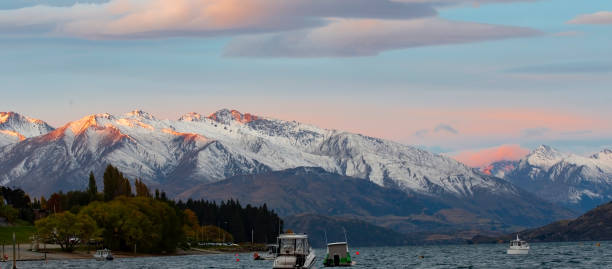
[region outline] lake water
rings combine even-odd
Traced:
[[[530,254],[525,256],[513,256],[505,254],[506,244],[420,246],[364,248],[352,248],[351,253],[357,263],[353,268],[556,268],[612,268],[612,242],[602,242],[600,247],[595,246],[595,242],[585,242],[581,243],[550,243],[532,244]],[[143,258],[117,259],[113,261],[103,262],[92,260],[82,260],[50,261],[46,264],[40,261],[18,263],[18,268],[105,268],[112,269],[135,268],[271,268],[272,261],[252,261],[252,253],[242,253],[237,255],[229,254]],[[321,265],[321,259],[325,252],[323,249],[317,249],[317,265]],[[10,263],[2,263],[1,268],[10,268]],[[355,255],[355,251],[359,251],[359,255]]]

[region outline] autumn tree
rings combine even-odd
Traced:
[[[97,229],[96,224],[92,218],[86,215],[76,215],[68,211],[52,215],[34,222],[38,233],[43,239],[52,241],[60,245],[60,246],[63,251],[71,252],[75,249],[79,242],[79,240],[75,240],[75,237],[82,239],[89,239],[96,233]]]
[[[134,185],[136,192],[136,196],[141,197],[151,197],[151,194],[146,184],[143,183],[142,180],[137,179],[134,181]]]

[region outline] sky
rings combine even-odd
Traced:
[[[568,152],[590,154],[612,146],[612,0],[292,0],[13,0],[0,2],[0,111],[13,111],[44,120],[57,127],[90,114],[101,113],[121,114],[138,108],[162,118],[175,119],[187,112],[211,113],[223,108],[385,138],[454,157],[472,166],[482,166],[492,161],[518,159],[542,143]]]

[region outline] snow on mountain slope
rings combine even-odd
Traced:
[[[70,123],[50,133],[3,148],[0,153],[0,184],[21,186],[28,191],[37,194],[46,194],[55,190],[77,189],[86,186],[89,170],[100,176],[106,164],[114,164],[130,178],[141,178],[153,187],[162,186],[172,193],[182,192],[198,183],[219,181],[231,176],[279,170],[304,166],[319,167],[331,172],[370,180],[378,185],[397,188],[409,192],[416,192],[432,195],[452,195],[458,197],[468,197],[473,195],[475,189],[487,189],[493,192],[513,191],[449,158],[390,141],[340,131],[323,129],[310,125],[244,114],[234,110],[222,109],[206,117],[196,113],[189,113],[176,120],[161,120],[143,111],[135,111],[117,116],[106,114],[91,115]]]
[[[28,138],[41,135],[53,130],[53,128],[43,121],[25,116],[12,112],[0,112],[0,147],[22,141]]]
[[[519,186],[528,190],[547,200],[584,211],[588,210],[601,203],[612,200],[612,151],[606,149],[589,157],[562,153],[548,146],[540,146],[518,162],[516,169],[506,173],[504,178]]]

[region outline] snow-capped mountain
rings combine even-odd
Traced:
[[[514,184],[534,193],[540,197],[550,201],[583,211],[591,209],[598,205],[612,200],[612,150],[604,150],[589,157],[580,156],[575,154],[562,153],[548,146],[540,146],[518,162],[515,169],[505,173],[504,178]]]
[[[510,172],[515,170],[518,165],[518,161],[504,160],[502,161],[495,162],[480,168],[481,172],[487,175],[491,175],[500,178],[504,178],[506,174]]]
[[[43,121],[25,116],[12,112],[0,112],[0,147],[10,144],[25,140],[27,138],[43,135],[53,130],[53,128]]]
[[[52,191],[83,188],[87,182],[87,174],[92,170],[99,178],[106,164],[114,164],[130,178],[140,178],[153,187],[162,186],[171,193],[181,192],[197,183],[219,181],[234,175],[249,174],[306,166],[311,167],[320,167],[330,172],[369,180],[381,186],[392,187],[406,191],[437,195],[445,194],[460,197],[471,197],[476,189],[487,189],[493,192],[509,192],[508,188],[452,159],[395,142],[334,130],[329,130],[295,122],[261,117],[223,109],[207,117],[194,113],[186,114],[178,120],[161,120],[143,111],[133,111],[123,115],[95,114],[70,123],[49,133],[8,146],[0,150],[0,181],[2,185],[19,186],[35,194],[47,194]]]

